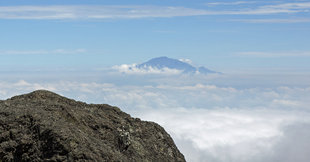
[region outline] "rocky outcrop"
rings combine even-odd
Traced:
[[[4,101],[0,101],[0,161],[101,161],[144,161],[185,161],[183,156],[179,151],[171,138],[162,127],[155,123],[143,121],[137,118],[133,118],[116,107],[103,104],[88,104],[69,99],[48,91],[40,90],[31,93],[14,97]]]

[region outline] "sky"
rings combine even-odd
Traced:
[[[187,161],[194,162],[212,161],[217,162],[272,162],[276,161],[291,162],[308,162],[310,151],[310,101],[310,1],[304,0],[251,1],[171,0],[126,1],[72,0],[60,1],[26,0],[0,0],[0,99],[4,100],[13,96],[41,89],[49,90],[70,98],[90,103],[105,103],[117,106],[134,117],[159,123],[172,137]],[[160,56],[165,56],[186,62],[196,67],[202,66],[221,73],[205,75],[199,74],[183,74],[175,69],[132,69],[128,68]]]
[[[264,68],[309,70],[308,60],[310,56],[309,42],[310,34],[309,1],[209,1],[203,0],[187,1],[183,0],[155,1],[115,1],[111,2],[101,1],[68,0],[64,1],[55,0],[51,1],[44,1],[2,0],[0,4],[1,8],[0,13],[1,36],[0,43],[1,64],[2,68],[48,67],[86,67],[90,66],[101,67],[127,63],[140,63],[151,58],[159,56],[166,56],[174,58],[187,58],[200,65],[226,70],[245,68]]]

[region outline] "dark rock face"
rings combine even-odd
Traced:
[[[155,123],[151,122],[142,121],[123,112],[119,108],[101,104],[88,104],[68,99],[51,92],[41,90],[24,95],[14,97],[4,101],[0,101],[0,161],[85,161],[144,161],[181,161],[185,161],[184,156],[179,152],[172,139],[165,131],[162,127]]]

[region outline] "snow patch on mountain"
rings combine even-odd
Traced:
[[[166,57],[158,57],[150,60],[146,62],[139,64],[125,64],[114,66],[112,68],[120,72],[128,74],[180,74],[204,74],[219,73],[206,68],[202,66],[200,67],[196,67],[192,65],[192,61],[188,59],[174,59]]]

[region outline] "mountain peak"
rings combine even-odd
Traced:
[[[197,73],[206,74],[213,73],[217,73],[217,72],[210,70],[204,67],[195,67],[192,65],[186,62],[181,61],[177,59],[170,58],[165,56],[161,56],[161,57],[154,58],[144,63],[140,64],[137,65],[137,68],[144,69],[150,68],[157,69],[162,69],[166,68],[179,70],[183,72],[184,73],[189,73],[193,74]]]
[[[30,96],[38,98],[42,98],[55,97],[59,97],[61,96],[53,92],[46,90],[37,90],[35,91],[34,91],[30,93],[23,95],[25,96],[29,96],[30,98]]]
[[[63,98],[61,99],[65,99],[65,97],[63,97],[53,92],[46,90],[37,90],[35,91],[34,91],[30,93],[17,96],[12,97],[10,100],[17,100],[21,99],[26,100],[53,100],[59,98],[57,99]]]

